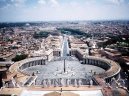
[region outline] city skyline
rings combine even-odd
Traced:
[[[0,18],[0,22],[14,22],[33,21],[65,21],[82,20],[129,20],[129,11],[128,13],[129,5],[129,0],[69,0],[71,1],[67,0],[1,0],[0,3],[0,14],[1,12]]]
[[[14,22],[18,19],[17,14],[11,22],[1,22],[0,25],[0,89],[0,96],[13,96],[11,95],[20,96],[46,96],[50,95],[69,96],[116,96],[129,96],[129,33],[129,20],[103,20],[105,21],[100,20],[94,21],[95,20],[67,21],[32,21],[27,22],[21,21],[25,18],[22,16],[20,21]],[[118,6],[124,4],[124,1],[118,1],[122,3],[114,3]],[[55,8],[54,4],[47,1],[52,7]],[[16,8],[15,2],[11,6]],[[65,4],[68,2],[63,2],[59,4]],[[12,16],[11,12],[9,16]],[[25,2],[22,3],[25,5]]]

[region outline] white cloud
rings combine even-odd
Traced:
[[[12,3],[23,3],[27,0],[11,0]]]
[[[59,4],[57,0],[51,0],[49,1],[55,5],[58,5]]]
[[[27,0],[10,0],[12,4],[11,5],[16,7],[20,7],[21,5],[25,6],[24,5],[26,1]]]
[[[94,20],[101,19],[99,20],[108,19],[119,19],[123,18],[128,19],[129,17],[129,11],[128,13],[129,6],[125,4],[126,5],[122,4],[121,6],[114,6],[114,4],[116,4],[124,2],[123,0],[106,0],[103,2],[98,2],[95,0],[86,0],[83,2],[79,2],[82,0],[71,0],[68,2],[62,3],[64,2],[60,2],[57,0],[37,0],[38,4],[34,4],[34,6],[28,7],[29,6],[28,3],[25,5],[25,3],[23,1],[19,0],[12,0],[12,2],[17,2],[15,1],[23,2],[24,3],[19,3],[22,5],[22,4],[26,6],[21,6],[23,7],[13,7],[14,5],[13,3],[9,3],[12,4],[11,7],[4,9],[0,9],[1,14],[0,17],[0,21],[8,20],[17,21],[21,20],[22,21],[33,21],[56,20]],[[9,13],[12,12],[11,14]],[[43,3],[43,7],[42,5]],[[59,7],[58,5],[59,3]],[[9,4],[8,6],[10,6]],[[88,2],[85,2],[86,1]]]
[[[45,5],[46,3],[46,1],[44,0],[38,0],[38,3],[42,5]]]
[[[106,0],[109,2],[115,4],[119,4],[124,3],[125,0]]]
[[[49,5],[54,6],[54,7],[59,5],[59,2],[56,0],[38,0],[38,4],[43,5]]]

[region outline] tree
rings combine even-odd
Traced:
[[[18,61],[22,60],[28,57],[28,55],[24,54],[20,55],[17,55],[11,60],[15,62]]]
[[[5,61],[5,59],[4,58],[0,58],[0,61]]]

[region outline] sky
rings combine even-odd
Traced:
[[[33,21],[63,21],[84,20],[129,20],[129,0],[0,0],[0,22],[14,22]]]

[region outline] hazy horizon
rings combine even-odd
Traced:
[[[106,22],[111,21],[117,21],[115,22],[120,21],[126,21],[124,22],[129,21],[129,19],[127,20],[122,19],[124,20],[117,19],[119,20],[62,20],[54,21],[56,20],[50,21],[49,20],[43,21],[3,21],[1,22],[0,20],[0,23],[37,23],[50,22],[105,22],[108,21]]]
[[[0,22],[38,22],[57,21],[102,21],[121,20],[129,20],[129,0],[0,0]]]

